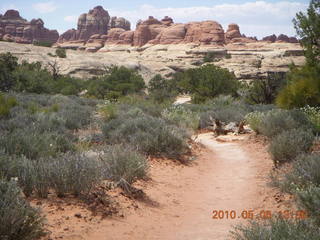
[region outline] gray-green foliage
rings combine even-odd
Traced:
[[[232,239],[239,240],[318,240],[320,233],[319,228],[308,223],[304,221],[295,221],[287,220],[280,218],[276,218],[263,222],[253,221],[246,225],[240,225],[236,226],[232,232]]]
[[[78,154],[68,153],[57,157],[59,158],[45,160],[49,171],[48,173],[50,178],[50,186],[56,191],[57,195],[61,197],[67,194],[72,194],[76,196],[81,194],[85,194],[89,192],[95,184],[96,184],[102,179],[102,175],[99,162],[97,160],[88,158],[83,154]]]
[[[136,180],[143,178],[147,175],[148,165],[146,158],[142,155],[135,151],[130,147],[122,145],[115,145],[109,147],[105,149],[105,153],[101,156],[102,164],[104,171],[104,176],[109,179],[117,183],[124,180],[126,183],[131,184]]]
[[[286,162],[292,161],[295,158],[300,154],[308,152],[312,145],[314,140],[314,134],[309,130],[305,130],[300,128],[298,129],[293,129],[285,131],[277,135],[273,138],[269,147],[269,151],[272,157],[275,164],[276,165]]]
[[[307,189],[300,190],[297,194],[299,201],[300,204],[303,209],[307,209],[308,215],[314,218],[319,225],[320,221],[320,187],[318,186],[311,185],[306,188]]]
[[[186,141],[188,137],[184,129],[169,124],[163,119],[144,114],[141,109],[135,108],[125,114],[120,115],[116,118],[110,121],[105,123],[102,129],[108,143],[116,144],[119,143],[127,143],[136,148],[140,151],[148,154],[165,156],[170,157],[177,157],[188,150]]]
[[[80,194],[86,194],[98,181],[102,179],[102,172],[100,168],[100,163],[96,160],[87,158],[85,155],[77,153],[67,153],[56,157],[42,158],[35,160],[30,160],[24,157],[12,156],[8,156],[2,152],[0,155],[0,175],[8,179],[17,178],[18,183],[27,197],[34,193],[39,197],[46,198],[50,189],[54,190],[59,197],[62,197],[68,194],[72,194],[76,196]]]
[[[197,130],[199,127],[200,117],[198,113],[192,111],[185,106],[183,105],[176,105],[165,109],[162,113],[163,118],[171,122],[180,127],[193,130]]]
[[[302,111],[298,110],[288,110],[274,109],[269,111],[263,112],[255,112],[249,113],[246,117],[246,121],[255,132],[260,133],[270,138],[272,138],[284,131],[293,129],[302,128],[307,130],[309,129],[313,130],[314,126],[313,125],[308,118]]]
[[[0,179],[0,239],[5,240],[34,240],[39,238],[44,235],[44,226],[43,219],[40,214],[39,211],[33,208],[22,198],[20,190],[14,182],[8,182]]]

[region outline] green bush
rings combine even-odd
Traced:
[[[249,113],[245,116],[245,120],[248,125],[249,123],[250,128],[257,133],[261,133],[260,129],[262,125],[263,119],[265,117],[265,113],[256,111]]]
[[[215,53],[216,52],[207,52],[204,57],[203,60],[204,63],[214,62],[215,61],[217,57]]]
[[[320,222],[320,187],[318,186],[310,185],[309,187],[305,189],[300,191],[297,193],[300,205],[305,209],[307,210],[308,216],[310,216],[317,221],[318,225]]]
[[[71,136],[70,137],[66,134],[57,133],[53,132],[41,132],[33,127],[30,127],[25,129],[16,129],[11,132],[6,132],[0,135],[0,148],[4,149],[6,153],[10,154],[23,155],[31,159],[37,159],[41,157],[56,156],[60,152],[66,152],[74,149],[74,148]]]
[[[281,190],[288,193],[295,194],[301,190],[307,189],[311,185],[320,186],[320,154],[300,154],[295,160],[292,165],[292,169],[289,170],[291,171],[279,172],[272,174],[272,179],[275,186],[280,187]]]
[[[314,136],[311,131],[307,131],[303,129],[293,129],[291,130],[285,131],[279,134],[273,138],[269,147],[269,151],[271,155],[276,166],[282,163],[291,161],[295,158],[300,154],[308,152],[312,145],[314,140]]]
[[[12,55],[12,54],[8,52],[9,53],[1,53],[0,56],[0,91],[4,91],[5,92],[11,90],[12,88],[15,84],[15,80],[13,72],[14,72],[18,65],[17,58]]]
[[[229,122],[239,123],[244,120],[246,115],[253,110],[250,106],[234,100],[234,99],[229,96],[221,96],[207,102],[206,101],[207,109],[203,109],[200,115],[200,128],[206,128],[212,124],[212,120],[215,119],[225,123],[231,123]]]
[[[55,51],[56,55],[60,58],[66,58],[67,57],[66,52],[66,50],[62,48],[57,48]]]
[[[304,108],[300,109],[303,112],[307,115],[309,119],[313,124],[318,132],[320,132],[320,107],[315,107],[305,106]]]
[[[175,81],[178,87],[182,92],[192,94],[192,101],[195,103],[200,103],[218,96],[219,95],[228,95],[237,96],[237,91],[240,86],[233,73],[230,72],[226,69],[221,68],[213,65],[206,65],[199,68],[189,69],[182,73],[175,74]]]
[[[258,79],[254,80],[250,85],[245,85],[246,88],[244,96],[245,101],[249,103],[250,104],[273,104],[279,92],[282,88],[286,82],[285,75],[284,73],[268,73],[268,75],[266,78]]]
[[[122,115],[117,118],[105,123],[102,129],[108,143],[127,143],[145,153],[155,155],[161,155],[169,157],[177,157],[186,152],[188,148],[186,143],[187,135],[184,130],[165,122],[165,120],[147,115],[138,109],[133,109],[126,114]]]
[[[107,148],[103,156],[100,157],[103,162],[105,176],[109,179],[117,183],[124,181],[129,184],[131,184],[135,181],[143,178],[146,176],[148,168],[148,163],[145,157],[130,148],[123,145],[115,145]]]
[[[173,100],[177,95],[177,89],[176,89],[174,81],[171,79],[167,79],[163,78],[160,74],[157,74],[149,81],[148,86],[148,91],[149,95],[155,102],[160,103],[168,102],[172,102]]]
[[[188,109],[185,106],[179,105],[175,106],[172,106],[168,108],[165,109],[162,113],[163,118],[176,125],[182,128],[190,129],[192,130],[196,130],[199,128],[200,118],[199,114]]]
[[[96,98],[112,100],[112,101],[116,100],[122,96],[125,96],[130,94],[141,93],[144,88],[145,88],[145,84],[143,79],[141,75],[140,75],[134,70],[129,69],[124,67],[118,67],[114,66],[107,70],[107,71],[103,76],[94,78],[89,81],[87,89],[88,89],[88,95],[96,97]]]
[[[91,190],[94,185],[98,183],[101,179],[102,175],[99,163],[95,159],[90,159],[83,154],[68,153],[58,157],[54,159],[45,159],[46,164],[48,169],[48,174],[50,181],[50,185],[55,191],[59,197],[63,197],[67,194],[72,194],[76,196],[81,194],[85,195]]]
[[[319,239],[320,232],[318,227],[310,224],[305,221],[299,221],[287,220],[280,218],[276,218],[268,221],[259,222],[255,221],[250,222],[248,225],[239,225],[231,232],[232,236],[232,239],[239,240],[314,240]]]
[[[0,239],[7,240],[33,240],[38,239],[44,235],[44,226],[43,219],[40,215],[39,211],[31,207],[21,196],[20,190],[14,182],[7,182],[0,179]]]
[[[262,119],[260,127],[258,127],[260,133],[266,136],[271,138],[284,131],[298,128],[311,129],[313,128],[312,124],[304,113],[298,110],[289,110],[291,111],[285,110],[276,109],[265,113],[263,118]]]
[[[296,67],[292,67],[288,75],[288,80],[289,84],[282,90],[280,92],[276,100],[277,105],[283,108],[288,108],[303,107],[307,105],[312,106],[320,106],[320,77],[319,79],[320,70],[314,67],[308,66],[307,65],[300,68]]]
[[[33,45],[38,46],[48,47],[52,47],[53,43],[49,42],[41,41],[33,41]]]
[[[0,118],[5,118],[9,116],[11,108],[15,107],[17,104],[17,100],[13,97],[6,97],[2,94],[0,94]]]

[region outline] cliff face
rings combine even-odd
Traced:
[[[175,72],[204,65],[203,58],[208,52],[212,52],[213,56],[213,64],[226,68],[235,73],[237,78],[244,81],[250,81],[265,77],[268,72],[285,72],[289,70],[289,66],[292,62],[299,66],[303,64],[305,60],[300,44],[284,43],[252,42],[253,43],[230,43],[222,46],[206,45],[190,43],[186,44],[147,44],[141,47],[137,47],[126,45],[110,45],[95,53],[80,51],[71,51],[67,50],[67,58],[55,58],[48,56],[49,51],[54,54],[55,49],[51,48],[38,47],[26,44],[19,44],[4,42],[0,42],[0,52],[5,52],[9,51],[18,56],[20,60],[35,61],[42,61],[45,65],[50,62],[57,61],[62,74],[69,74],[83,78],[89,78],[99,73],[105,66],[112,65],[121,65],[138,70],[145,77],[146,82],[156,74],[160,74],[169,78]]]
[[[78,28],[69,30],[60,36],[57,46],[65,48],[84,50],[90,52],[101,50],[108,49],[110,45],[125,45],[142,47],[147,44],[186,44],[191,43],[196,44],[220,46],[231,43],[250,43],[259,41],[254,37],[247,37],[241,33],[238,25],[234,23],[230,24],[226,32],[218,22],[214,21],[191,22],[184,24],[176,24],[171,17],[165,16],[161,21],[151,16],[146,20],[138,22],[134,31],[130,30],[131,23],[122,17],[114,17],[110,18],[108,12],[100,6],[96,7],[87,14],[80,15],[78,22]],[[297,43],[297,39],[288,37],[284,34],[277,37],[272,35],[263,39],[263,41],[274,42],[284,42]]]
[[[21,43],[31,43],[35,41],[42,42],[55,43],[59,36],[58,32],[55,30],[50,30],[44,27],[44,22],[40,19],[33,19],[29,22],[21,17],[18,11],[14,10],[8,10],[4,15],[0,15],[0,39],[7,41]]]

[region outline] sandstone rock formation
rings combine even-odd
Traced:
[[[55,43],[59,36],[58,32],[55,30],[50,30],[44,27],[44,22],[40,19],[33,19],[29,22],[21,17],[18,11],[14,10],[8,10],[4,15],[0,15],[0,39],[7,41],[13,41],[19,43],[25,43],[42,42]]]
[[[99,34],[107,34],[110,17],[107,11],[102,8],[101,6],[97,6],[91,10],[86,14],[86,13],[80,15],[78,19],[77,30],[76,29],[72,29],[67,31],[60,36],[58,40],[59,43],[63,43],[69,41],[87,41],[92,35]]]
[[[230,24],[229,23],[228,28],[225,35],[226,40],[231,40],[235,38],[239,38],[243,36],[241,35],[240,31],[239,26],[236,24]]]
[[[131,26],[130,22],[124,18],[120,17],[114,17],[110,18],[109,13],[101,6],[97,6],[88,12],[80,15],[78,20],[77,29],[72,29],[68,30],[60,36],[57,42],[57,46],[65,48],[74,49],[85,50],[89,52],[94,52],[103,47],[108,39],[108,43],[120,44],[128,42],[132,43],[132,33],[125,33],[125,32],[130,30]],[[121,33],[124,33],[122,36]]]
[[[131,23],[129,21],[122,17],[112,17],[109,23],[109,29],[115,28],[119,28],[123,29],[127,31],[131,30]]]
[[[297,43],[300,42],[296,39],[298,38],[292,37],[288,37],[287,35],[281,34],[277,37],[274,33],[273,35],[267,36],[262,39],[262,41],[266,41],[274,43],[275,42],[293,43]]]

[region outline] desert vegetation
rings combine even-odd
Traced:
[[[105,68],[100,76],[84,80],[60,74],[57,65],[44,66],[40,63],[20,62],[10,53],[0,54],[0,223],[0,239],[38,239],[45,234],[44,220],[40,211],[29,204],[30,199],[43,199],[52,196],[59,198],[71,197],[83,200],[98,186],[105,182],[121,189],[129,196],[135,189],[135,183],[148,177],[151,158],[171,160],[185,165],[192,157],[192,135],[202,131],[213,131],[217,134],[225,134],[231,131],[239,133],[246,123],[257,135],[264,137],[268,143],[268,150],[272,158],[275,170],[272,174],[273,185],[292,195],[300,206],[307,211],[309,219],[299,221],[277,218],[262,222],[253,221],[246,225],[237,226],[232,233],[234,239],[319,239],[320,163],[318,146],[320,129],[319,32],[319,1],[312,0],[307,14],[299,13],[294,22],[308,61],[303,67],[292,66],[288,73],[272,73],[250,84],[238,81],[232,72],[214,65],[215,54],[207,54],[204,59],[205,65],[179,72],[168,78],[156,74],[146,85],[142,77],[137,71],[120,66]],[[191,95],[191,103],[173,104],[179,94]],[[65,50],[58,48],[52,57],[66,58]]]

